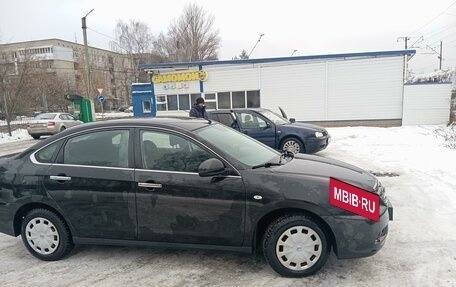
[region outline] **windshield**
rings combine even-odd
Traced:
[[[289,121],[281,116],[271,111],[267,110],[262,110],[258,112],[260,113],[271,121],[275,124],[277,125],[281,125],[289,123]]]
[[[225,154],[250,167],[266,163],[280,156],[280,153],[269,147],[251,138],[232,129],[219,124],[215,124],[196,131],[195,133],[200,137],[217,148]]]
[[[45,120],[54,119],[56,115],[57,114],[48,113],[44,113],[46,114],[40,114],[35,117],[35,119],[40,120]]]

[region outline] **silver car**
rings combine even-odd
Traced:
[[[38,115],[32,120],[29,123],[27,129],[28,133],[35,139],[39,139],[42,135],[51,135],[56,134],[66,129],[83,123],[75,118],[71,115],[66,113],[44,113]]]

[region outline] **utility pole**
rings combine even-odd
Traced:
[[[408,48],[408,40],[412,39],[411,38],[406,36],[402,37],[398,37],[397,40],[397,41],[402,40],[404,41],[405,45],[405,50],[409,49]]]
[[[405,83],[407,80],[407,68],[408,60],[407,55],[404,55],[403,66],[404,71],[403,72],[403,82]],[[397,41],[402,40],[404,40],[405,46],[405,50],[409,49],[408,48],[408,40],[410,40],[410,37],[404,36],[406,37],[399,37],[398,36]]]
[[[441,40],[440,42],[440,53],[438,59],[439,57],[439,70],[442,70],[442,62],[443,56],[442,58],[442,53],[443,45]]]
[[[87,34],[86,29],[87,31],[86,21],[86,17],[95,9],[91,9],[82,19],[82,23],[83,36],[85,51],[86,66],[86,70],[87,78],[86,76],[87,88],[87,98],[92,101],[90,92],[91,88],[91,82],[90,67],[89,60],[90,62],[89,56],[87,38]]]
[[[432,47],[428,45],[427,44],[426,49],[428,49],[432,50],[432,53],[422,53],[425,54],[436,54],[438,55],[439,63],[439,67],[440,71],[442,68],[442,64],[443,56],[442,58],[443,52],[443,44],[441,40],[440,43],[440,50],[439,52],[437,51]]]

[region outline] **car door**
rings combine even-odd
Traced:
[[[129,128],[117,128],[107,130],[103,129],[75,135],[67,139],[64,145],[60,150],[55,163],[50,166],[44,179],[44,186],[47,192],[55,201],[63,212],[65,217],[76,231],[75,237],[114,239],[136,239],[137,233],[135,199],[134,170],[131,166],[133,161],[133,150]]]
[[[236,121],[233,113],[226,112],[226,113],[221,112],[219,113],[214,113],[213,115],[215,116],[214,119],[219,122],[227,126],[239,131],[239,126]]]
[[[243,242],[245,215],[245,192],[242,179],[235,170],[225,163],[230,170],[230,175],[218,177],[200,177],[198,173],[198,166],[206,160],[217,156],[207,148],[187,136],[167,130],[146,129],[138,129],[136,137],[137,144],[135,148],[137,153],[135,157],[138,167],[135,172],[138,225],[138,240],[192,244],[201,244],[235,246],[240,246]]]
[[[65,125],[68,127],[72,127],[76,125],[77,123],[77,121],[69,114],[64,114],[65,118]]]
[[[242,132],[259,141],[273,148],[276,148],[276,135],[275,124],[271,123],[256,113],[252,112],[237,112],[236,116]]]

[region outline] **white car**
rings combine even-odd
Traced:
[[[42,135],[53,135],[58,133],[68,128],[78,125],[82,124],[83,122],[78,120],[71,115],[67,113],[44,113],[38,115],[32,120],[28,123],[27,129],[28,133],[35,139],[39,139]]]

